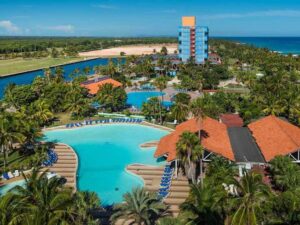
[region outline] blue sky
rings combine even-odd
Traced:
[[[181,16],[188,15],[193,15],[197,16],[198,25],[202,25],[209,26],[211,36],[300,36],[300,0],[215,0],[211,1],[195,0],[0,0],[0,35],[15,35],[80,36],[173,36],[177,35],[177,28],[180,24]]]

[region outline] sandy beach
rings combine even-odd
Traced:
[[[161,48],[164,46],[166,46],[168,50],[168,53],[174,53],[175,50],[177,50],[177,44],[154,44],[152,45],[137,45],[123,46],[106,49],[90,51],[88,52],[83,52],[79,53],[79,56],[84,57],[103,57],[116,56],[120,56],[120,52],[125,52],[126,55],[141,55],[152,54],[154,50],[154,48],[156,52],[160,52]]]

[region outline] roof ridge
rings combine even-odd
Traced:
[[[283,129],[279,122],[280,119],[280,122],[287,123],[287,125],[291,125],[291,124],[283,120],[282,120],[277,117],[272,115],[272,117],[271,117],[275,122],[277,125],[282,131],[295,145],[299,147],[298,143],[284,130],[286,129]]]

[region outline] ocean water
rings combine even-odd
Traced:
[[[241,43],[253,45],[253,46],[261,48],[267,48],[273,51],[275,51],[279,52],[283,54],[300,54],[300,37],[218,37],[218,39],[230,40],[239,42]]]
[[[77,173],[77,186],[79,190],[86,190],[96,192],[100,198],[103,205],[108,205],[121,202],[123,194],[132,190],[133,187],[143,186],[143,180],[139,177],[124,171],[127,165],[135,163],[151,165],[160,165],[165,163],[160,161],[153,157],[156,148],[145,149],[141,149],[140,145],[146,142],[157,140],[169,133],[168,132],[158,129],[136,124],[107,124],[101,125],[89,126],[65,130],[57,130],[45,132],[45,140],[50,141],[55,141],[65,143],[71,146],[77,153],[79,160],[79,167]]]
[[[17,84],[18,85],[29,84],[33,81],[35,77],[39,76],[43,76],[44,74],[43,70],[37,70],[35,71],[34,71],[22,73],[17,74],[12,76],[0,77],[0,98],[2,98],[4,93],[5,88],[8,84],[13,83]],[[70,64],[63,65],[62,67],[64,71],[64,77],[66,81],[72,80],[71,79],[69,75],[76,69],[79,69],[81,72],[87,66],[91,68],[90,74],[94,74],[94,69],[93,71],[94,66],[105,65],[109,62],[107,58],[98,58],[96,59],[82,61]],[[116,61],[116,58],[112,60]]]

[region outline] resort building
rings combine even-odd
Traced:
[[[90,95],[96,95],[100,87],[104,85],[105,84],[111,84],[115,87],[121,87],[122,85],[123,84],[109,77],[105,76],[106,77],[96,78],[81,83],[81,87],[84,87],[88,89]]]
[[[182,24],[179,28],[179,57],[183,62],[187,62],[190,59],[194,59],[196,63],[200,64],[205,62],[208,58],[208,34],[209,32],[208,27],[201,26],[197,26],[196,23],[196,18],[195,16],[191,16],[189,17],[182,17]]]
[[[201,143],[205,150],[203,160],[208,163],[213,155],[218,155],[223,157],[238,164],[240,168],[245,168],[250,169],[254,166],[261,165],[265,165],[277,156],[288,156],[296,163],[300,163],[300,128],[280,118],[274,116],[270,116],[263,118],[251,123],[247,126],[242,126],[240,118],[236,115],[231,116],[227,115],[222,115],[220,121],[207,117],[204,118],[201,123],[195,119],[191,119],[177,126],[174,132],[162,138],[155,153],[155,157],[166,157],[168,162],[177,161],[176,154],[176,145],[182,133],[186,131],[192,132],[198,134],[200,128]]]

